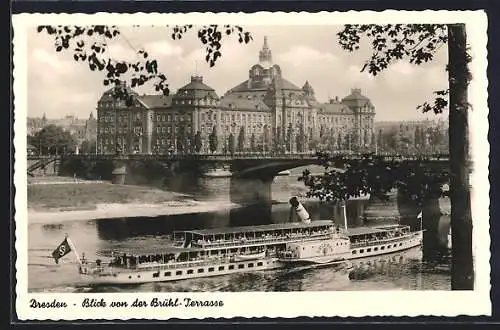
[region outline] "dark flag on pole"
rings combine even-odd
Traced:
[[[52,252],[52,255],[55,260],[56,263],[58,263],[58,260],[66,255],[71,252],[71,249],[67,236],[62,243]]]

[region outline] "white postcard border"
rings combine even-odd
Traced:
[[[16,243],[16,313],[20,320],[148,319],[163,320],[172,318],[187,319],[246,317],[353,316],[411,316],[426,315],[445,316],[468,315],[491,315],[490,290],[489,186],[488,173],[489,162],[487,84],[486,68],[487,64],[487,17],[483,11],[428,11],[414,12],[389,10],[382,12],[364,11],[360,12],[332,13],[275,13],[261,12],[253,14],[233,13],[145,14],[114,14],[110,13],[86,14],[23,14],[13,15],[14,43],[15,166],[14,181],[16,189],[15,203]],[[441,23],[462,22],[467,24],[468,41],[471,45],[473,56],[471,66],[473,77],[469,92],[469,101],[474,108],[470,113],[470,139],[474,168],[471,178],[472,192],[473,234],[476,282],[474,291],[466,292],[421,291],[319,292],[292,292],[188,293],[106,293],[98,294],[76,293],[45,293],[29,294],[27,284],[27,166],[26,155],[27,75],[27,42],[26,27],[46,24],[75,25],[105,24],[114,25],[165,25],[166,21],[172,25],[194,23],[198,25],[220,22],[245,26],[265,25],[334,25],[350,23]],[[223,301],[223,307],[188,308],[181,307],[171,308],[84,308],[80,307],[85,298],[110,301],[126,301],[130,303],[137,298],[148,302],[155,298],[163,299],[170,298]],[[32,298],[42,301],[62,300],[69,306],[64,309],[34,309],[29,307],[29,302]]]

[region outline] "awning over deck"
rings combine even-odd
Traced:
[[[334,225],[333,221],[327,220],[320,220],[316,221],[309,223],[296,222],[262,225],[233,227],[221,228],[205,229],[184,231],[180,232],[178,231],[173,234],[178,235],[182,233],[189,233],[202,236],[224,235],[227,234],[239,234],[259,232],[265,232],[285,230],[302,229],[312,229]]]

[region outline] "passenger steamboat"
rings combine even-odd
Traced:
[[[290,201],[291,206],[301,221],[296,222],[240,227],[177,231],[173,232],[173,242],[162,251],[154,254],[122,253],[112,256],[108,261],[98,260],[92,262],[78,256],[73,244],[71,244],[79,262],[79,272],[84,279],[91,284],[132,284],[171,281],[237,273],[287,268],[317,267],[328,265],[350,265],[348,260],[405,250],[422,244],[422,229],[411,233],[409,226],[395,225],[371,227],[347,228],[344,205],[344,229],[330,220],[311,221],[308,213],[295,196]]]

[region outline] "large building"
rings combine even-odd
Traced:
[[[199,75],[192,76],[191,81],[172,95],[140,95],[127,87],[129,93],[133,95],[132,105],[127,105],[113,96],[113,88],[105,92],[98,102],[98,152],[103,153],[117,153],[220,152],[264,151],[301,152],[322,148],[348,149],[357,146],[368,147],[372,145],[375,109],[369,99],[361,93],[360,89],[352,89],[351,94],[341,99],[335,98],[323,103],[316,99],[314,89],[307,80],[301,89],[283,77],[280,66],[273,63],[271,50],[265,37],[258,63],[250,68],[247,79],[220,96]]]

